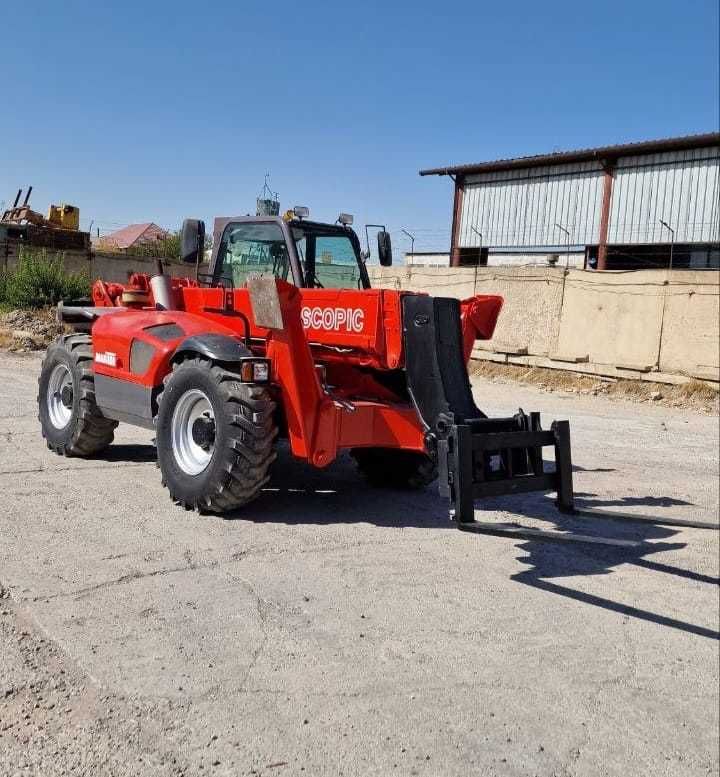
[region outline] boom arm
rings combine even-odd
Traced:
[[[259,308],[266,303],[267,295],[276,293],[283,327],[269,327],[267,337],[267,354],[273,365],[273,381],[279,385],[288,422],[288,434],[293,453],[319,467],[324,467],[336,458],[338,450],[364,446],[398,448],[423,452],[425,448],[424,432],[413,406],[391,406],[384,402],[365,400],[350,401],[334,397],[320,385],[313,356],[301,321],[302,297],[297,288],[279,279],[261,278],[254,281],[249,295],[254,322],[264,319]]]

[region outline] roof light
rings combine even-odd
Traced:
[[[300,219],[308,217],[310,212],[308,208],[304,206],[295,206],[293,209],[294,216]]]
[[[345,213],[340,213],[337,220],[340,223],[345,226],[349,226],[352,225],[354,220],[353,215]]]

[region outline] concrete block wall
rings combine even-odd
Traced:
[[[377,287],[401,289],[409,291],[428,292],[438,296],[454,297],[462,299],[475,295],[476,267],[462,267],[458,268],[440,267],[414,266],[384,267],[370,265],[368,269],[372,286]]]
[[[386,268],[369,266],[372,286],[420,292],[463,299],[479,294],[500,294],[505,301],[493,339],[476,343],[475,357],[525,364],[572,369],[597,374],[675,381],[690,377],[717,382],[720,378],[720,273],[710,270],[643,270],[624,272],[599,272],[549,267],[471,267],[463,268],[408,266]],[[62,257],[68,270],[111,281],[124,282],[131,272],[153,272],[153,258],[95,252],[65,252]],[[165,264],[169,273],[177,276],[194,275],[194,268],[178,263]],[[15,253],[8,256],[8,266],[13,267],[17,260]]]
[[[85,274],[93,281],[99,278],[112,282],[125,282],[130,274],[134,272],[154,274],[155,259],[149,257],[105,252],[69,251],[57,252],[47,251],[48,255],[55,253],[62,258],[64,266],[68,272]],[[2,253],[3,266],[10,270],[15,268],[19,260],[21,250],[16,243],[10,243]],[[178,276],[194,276],[194,267],[177,262],[163,261],[168,273]]]
[[[500,294],[506,300],[492,341],[478,342],[473,355],[498,361],[569,369],[596,374],[677,382],[693,377],[716,382],[720,379],[720,274],[713,271],[687,271],[643,270],[628,272],[596,272],[550,267],[494,268],[374,268],[369,268],[373,285],[464,298],[476,294]]]
[[[481,267],[455,268],[403,267],[384,268],[372,266],[368,268],[373,286],[426,292],[438,296],[451,296],[462,299],[481,294],[499,294],[506,300],[493,337],[490,341],[478,341],[477,348],[488,352],[523,353],[547,356],[554,350],[560,318],[564,270],[549,267],[495,268]]]
[[[63,265],[68,272],[87,273],[90,266],[90,258],[87,251],[77,251],[71,250],[60,252],[55,252],[49,249],[37,248],[31,247],[32,251],[44,252],[49,256],[60,256],[63,260]],[[23,249],[23,245],[15,240],[11,240],[4,242],[0,242],[0,269],[12,271],[18,266]]]
[[[101,278],[102,280],[122,283],[127,281],[128,275],[135,272],[151,274],[155,273],[155,258],[99,252],[93,252],[89,271],[91,279]],[[168,274],[182,277],[187,276],[194,277],[195,270],[194,266],[181,263],[163,260],[165,270]]]

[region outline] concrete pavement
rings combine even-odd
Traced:
[[[718,532],[562,517],[542,494],[493,501],[483,519],[642,541],[638,550],[535,542],[462,534],[447,524],[445,506],[433,489],[418,493],[373,490],[363,483],[346,457],[321,473],[298,463],[282,450],[264,497],[230,520],[198,516],[173,506],[161,485],[149,432],[121,425],[111,450],[92,461],[57,458],[46,449],[39,433],[35,403],[38,356],[0,354],[0,583],[11,597],[1,601],[0,774],[373,775],[718,775]],[[718,521],[718,419],[693,413],[476,381],[477,402],[488,412],[506,414],[520,406],[571,420],[578,501],[587,505]]]

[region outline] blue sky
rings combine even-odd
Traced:
[[[19,186],[34,185],[32,205],[44,211],[51,200],[79,204],[84,228],[91,219],[105,232],[132,222],[151,221],[173,228],[187,215],[205,218],[251,212],[267,171],[284,207],[305,203],[315,218],[333,220],[340,210],[355,213],[357,226],[367,221],[389,224],[397,252],[410,247],[400,228],[416,233],[416,250],[448,248],[452,186],[447,178],[419,178],[419,168],[718,130],[718,0],[566,2],[383,2],[345,3],[143,2],[41,2],[12,4],[4,13],[0,68],[4,84],[0,106],[0,202],[12,199]]]

